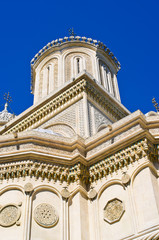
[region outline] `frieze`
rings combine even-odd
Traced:
[[[128,167],[128,165],[133,164],[133,162],[137,161],[142,158],[146,156],[149,160],[153,161],[157,160],[157,151],[156,146],[155,146],[146,140],[148,139],[143,139],[128,147],[108,157],[101,161],[90,166],[89,171],[89,181],[90,183],[107,176],[113,174],[111,173],[116,172],[120,169],[123,169],[124,167]]]

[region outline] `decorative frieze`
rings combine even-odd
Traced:
[[[28,161],[25,161],[21,162],[17,162],[10,164],[4,164],[0,166],[0,181],[12,179],[17,179],[21,178],[25,179],[26,176],[33,177],[35,177],[36,180],[40,178],[43,182],[44,179],[46,179],[49,181],[53,180],[56,181],[64,182],[64,181],[69,183],[72,182],[77,182],[81,181],[87,183],[89,178],[88,177],[89,173],[87,169],[84,165],[80,163],[76,164],[73,166],[68,166],[58,165],[46,164],[39,162]],[[26,193],[29,186],[29,190],[30,189],[30,185],[25,186]]]
[[[108,157],[103,160],[96,163],[89,168],[89,182],[93,182],[115,172],[119,171],[118,170],[123,168],[144,157],[148,157],[148,159],[152,161],[157,160],[157,153],[156,146],[155,146],[146,140],[148,139],[143,139],[128,147]]]

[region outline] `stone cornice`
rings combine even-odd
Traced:
[[[112,124],[111,132],[109,127],[98,134],[85,140],[76,136],[71,139],[33,131],[29,131],[18,133],[17,135],[11,134],[0,137],[1,154],[0,158],[1,180],[6,179],[23,177],[27,176],[57,181],[55,180],[70,182],[81,181],[87,183],[91,183],[99,179],[122,170],[124,168],[141,159],[152,162],[157,161],[157,145],[159,140],[155,139],[148,130],[148,125],[144,116],[139,110],[116,123]],[[2,150],[8,147],[10,150],[2,152]],[[11,150],[12,146],[15,146],[15,150]],[[16,149],[17,145],[21,148]]]
[[[64,165],[56,163],[45,163],[44,158],[37,160],[31,160],[17,161],[9,163],[0,163],[0,180],[6,180],[23,177],[24,178],[27,176],[31,177],[35,177],[35,179],[41,178],[42,180],[47,179],[48,181],[52,180],[57,181],[57,180],[61,182],[65,181],[68,183],[72,182],[76,182],[91,183],[106,176],[118,171],[131,164],[132,164],[140,159],[145,158],[151,161],[157,161],[157,148],[152,144],[145,138],[111,155],[88,167],[83,164],[79,162],[71,166],[67,165]]]
[[[41,124],[49,119],[70,105],[74,102],[78,100],[77,97],[82,98],[81,93],[85,91],[95,101],[100,104],[104,111],[108,112],[111,115],[118,120],[129,114],[129,111],[121,104],[99,87],[91,78],[85,71],[84,73],[72,82],[71,82],[63,88],[63,91],[60,90],[44,101],[38,105],[31,107],[30,110],[26,111],[14,120],[7,124],[1,128],[0,134],[8,134],[14,132],[21,132],[27,129],[31,129],[36,128]]]
[[[42,153],[40,154],[50,153],[50,155],[58,155],[65,158],[64,156],[71,157],[73,162],[77,160],[78,162],[82,155],[82,162],[87,165],[100,160],[102,156],[103,157],[107,155],[110,151],[114,153],[122,148],[127,146],[140,139],[145,137],[154,144],[158,144],[159,142],[158,138],[149,131],[149,127],[143,114],[139,111],[134,113],[109,126],[101,131],[97,134],[84,140],[84,139],[78,136],[74,136],[72,139],[68,138],[51,134],[43,133],[36,131],[27,131],[19,133],[8,134],[4,136],[0,136],[0,142],[1,160],[5,156],[7,152],[12,153],[14,152],[18,154],[22,151],[38,151]],[[17,150],[17,145],[19,147]],[[47,157],[45,160],[47,161]]]

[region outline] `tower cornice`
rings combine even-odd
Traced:
[[[4,135],[13,132],[20,132],[36,128],[43,122],[44,122],[74,103],[83,97],[82,92],[86,92],[90,98],[99,104],[102,108],[105,111],[109,114],[111,118],[118,120],[131,113],[120,103],[108,93],[99,85],[97,85],[94,79],[89,74],[84,71],[75,79],[69,82],[61,89],[54,93],[50,95],[40,103],[30,108],[26,111],[21,114],[12,121],[11,121],[3,127],[1,128],[0,133]]]

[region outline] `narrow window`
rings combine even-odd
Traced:
[[[77,74],[80,73],[80,58],[78,58],[76,59],[77,63]]]
[[[47,69],[47,95],[49,92],[49,88],[50,74],[50,66],[48,66]]]

